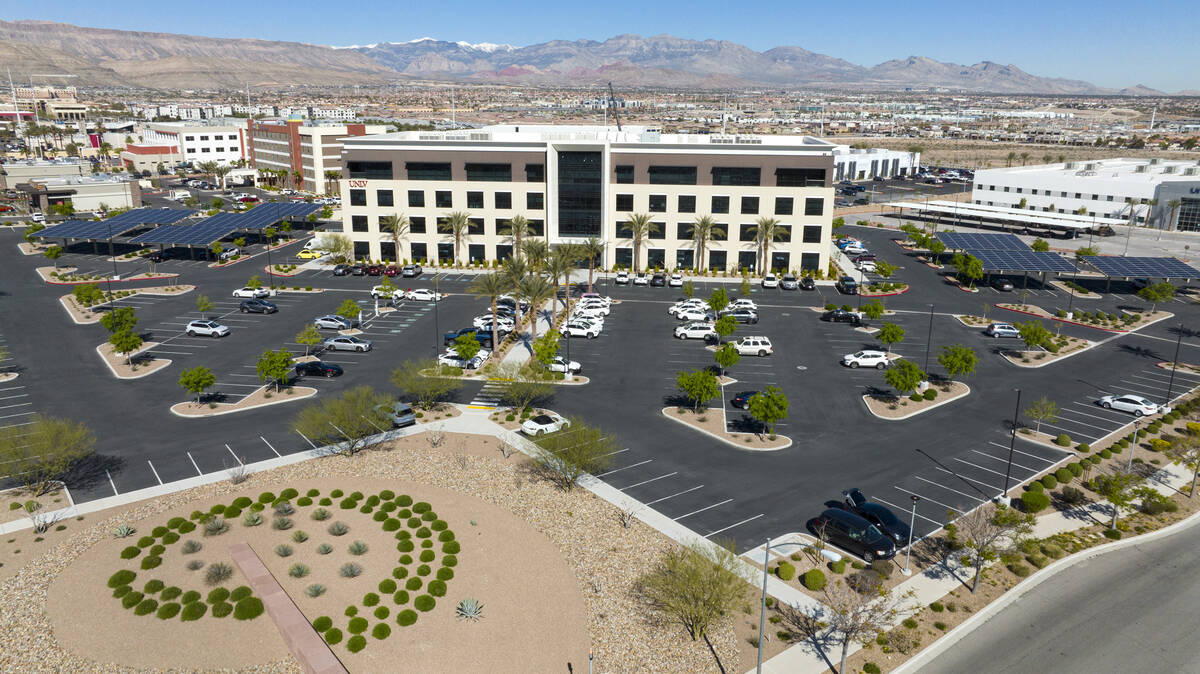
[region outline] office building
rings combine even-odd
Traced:
[[[178,147],[173,145],[149,145],[142,143],[138,144],[128,144],[119,156],[122,164],[129,173],[138,174],[148,171],[152,174],[157,174],[160,164],[165,172],[170,173],[183,159]]]
[[[920,153],[878,148],[861,149],[845,145],[837,145],[834,150],[834,180],[865,180],[877,177],[890,178],[897,176],[910,176],[919,172],[920,162]]]
[[[323,195],[335,189],[336,176],[341,174],[342,141],[347,138],[383,133],[387,127],[376,125],[352,124],[341,125],[307,124],[299,120],[246,120],[246,138],[247,156],[252,166],[260,170],[260,181],[264,175],[270,181],[274,181],[266,171],[286,172],[279,184]]]
[[[141,133],[144,146],[176,147],[181,155],[180,161],[195,163],[214,161],[221,165],[229,165],[245,158],[245,128],[231,123],[192,121],[185,122],[150,123],[145,125]]]
[[[342,191],[343,230],[354,240],[356,257],[374,259],[483,261],[502,260],[512,255],[513,240],[504,232],[510,219],[519,214],[528,219],[537,236],[544,236],[551,245],[596,237],[607,246],[599,265],[632,268],[634,248],[628,221],[632,213],[650,214],[655,225],[640,247],[639,268],[737,270],[758,268],[755,222],[763,216],[779,220],[781,237],[770,245],[771,270],[826,270],[828,263],[833,201],[833,145],[814,137],[796,136],[671,135],[640,127],[499,125],[464,131],[396,133],[344,140]],[[455,251],[453,238],[438,228],[451,211],[467,212],[471,228],[461,251]],[[692,236],[693,222],[699,216],[712,216],[721,230],[708,244],[701,260]],[[379,217],[403,213],[412,223],[397,252],[390,234],[380,231]]]
[[[37,179],[17,185],[16,189],[25,194],[33,210],[47,212],[51,206],[69,202],[77,213],[99,211],[103,209],[138,208],[142,206],[141,194],[138,182],[106,175]]]
[[[25,183],[36,180],[85,176],[91,174],[91,163],[75,158],[65,159],[33,160],[12,160],[0,164],[0,189],[15,189],[18,184]]]

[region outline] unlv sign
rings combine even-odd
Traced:
[[[364,188],[368,185],[366,180],[349,180],[349,187],[354,188]]]

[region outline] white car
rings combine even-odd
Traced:
[[[372,346],[370,341],[364,340],[354,336],[340,336],[327,339],[324,342],[324,347],[329,350],[340,351],[344,351],[365,352],[371,350]]]
[[[417,301],[439,301],[443,299],[443,295],[428,289],[415,289],[403,293],[402,298],[406,300]]]
[[[1162,406],[1138,395],[1125,394],[1104,396],[1097,401],[1099,405],[1105,408],[1131,413],[1138,417],[1151,415],[1161,412],[1169,411],[1169,408]]]
[[[864,350],[845,355],[842,360],[842,365],[854,369],[861,367],[873,367],[881,370],[886,368],[889,364],[889,358],[887,353],[883,351],[873,350]]]
[[[683,287],[683,280],[681,274],[672,274],[668,281],[668,287]]]
[[[594,326],[599,330],[603,329],[605,322],[603,316],[584,316],[573,314],[568,316],[567,323],[581,323]]]
[[[582,337],[590,339],[598,337],[601,331],[601,327],[593,323],[577,321],[569,321],[563,328],[562,334],[568,337]]]
[[[607,296],[603,296],[598,293],[592,292],[586,292],[580,295],[580,301],[599,301],[605,303],[606,305],[611,304],[612,298]]]
[[[550,412],[537,415],[524,422],[521,427],[521,431],[527,435],[534,436],[539,436],[549,433],[553,433],[569,426],[569,421],[556,414]]]
[[[848,255],[858,255],[867,254],[868,250],[860,243],[856,242],[852,242],[842,248],[842,252]]]
[[[770,288],[778,288],[779,282],[778,278],[773,274],[766,274],[761,281],[761,285],[763,289]]]
[[[649,279],[645,273],[639,272],[633,279],[633,285],[638,286],[647,286],[649,282]]]
[[[403,299],[403,291],[399,291],[393,286],[375,285],[371,291],[371,297],[377,299],[383,297],[395,297],[399,295],[398,299]]]
[[[706,321],[710,319],[710,312],[702,309],[694,308],[685,308],[675,313],[675,317],[679,320],[684,321]]]
[[[451,347],[443,354],[438,359],[439,364],[466,369],[478,369],[487,359],[490,355],[490,350],[482,349],[468,361],[460,358],[456,350]]]
[[[265,298],[270,295],[270,291],[265,288],[253,288],[248,286],[233,291],[232,296],[236,298]]]
[[[480,330],[490,330],[492,325],[493,319],[490,314],[486,314],[477,317],[473,319],[473,326]],[[497,326],[501,329],[512,332],[514,325],[514,320],[500,316],[495,321]]]
[[[689,310],[698,310],[703,311],[707,310],[709,306],[706,301],[699,299],[689,299],[675,304],[668,308],[668,313],[674,316],[682,311]]]
[[[740,355],[754,355],[762,357],[773,354],[773,347],[769,339],[764,336],[747,336],[741,338],[735,342],[735,347]]]
[[[864,260],[858,263],[857,267],[860,271],[865,272],[875,273],[877,270],[877,266],[875,261]]]
[[[994,338],[1008,337],[1011,338],[1020,338],[1020,331],[1014,326],[1007,323],[990,323],[984,333]]]
[[[561,356],[556,356],[551,363],[547,367],[550,372],[573,373],[577,373],[581,371],[581,365],[575,361],[567,361]]]
[[[627,285],[630,281],[630,277],[628,272],[621,271],[616,273],[614,280],[615,283],[621,285]]]
[[[190,336],[199,336],[222,337],[230,334],[230,328],[211,320],[194,320],[189,323],[186,328],[186,334]]]
[[[241,254],[241,249],[235,246],[228,249],[222,251],[219,256],[219,260],[225,261],[233,258]]]
[[[609,315],[611,311],[608,304],[600,302],[586,302],[582,301],[575,304],[576,312],[589,312],[604,316]]]
[[[591,306],[584,307],[578,307],[573,310],[571,316],[574,318],[599,318],[606,316],[610,313],[610,309]]]
[[[740,309],[744,309],[757,312],[758,308],[756,303],[754,301],[747,298],[739,298],[734,300],[733,300],[726,306],[726,310]]]
[[[704,339],[710,335],[716,335],[713,324],[705,322],[694,322],[676,327],[674,331],[674,337],[678,339]]]

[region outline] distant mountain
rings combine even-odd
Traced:
[[[1127,96],[1161,96],[1168,95],[1164,92],[1139,84],[1132,87],[1123,88],[1119,91],[1120,95]],[[1186,95],[1181,92],[1181,95]]]

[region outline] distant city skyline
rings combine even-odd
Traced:
[[[776,46],[796,46],[866,66],[915,55],[967,65],[985,61],[1014,65],[1037,76],[1077,79],[1116,89],[1140,84],[1171,93],[1185,89],[1200,90],[1200,51],[1190,19],[1195,6],[1178,0],[1161,0],[1137,7],[1111,0],[1044,2],[1017,0],[1001,4],[919,4],[870,1],[840,8],[825,7],[809,10],[781,0],[768,0],[734,6],[709,0],[649,3],[620,0],[589,5],[536,2],[502,3],[460,0],[451,18],[429,6],[426,14],[380,0],[362,0],[351,7],[307,0],[284,3],[245,3],[226,0],[172,5],[169,12],[155,12],[140,3],[113,4],[63,0],[41,9],[28,5],[4,18],[54,21],[99,28],[290,41],[336,46],[408,41],[419,38],[524,46],[554,40],[604,40],[624,33],[733,41],[761,52]]]

